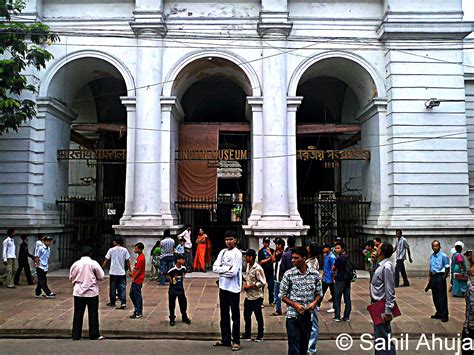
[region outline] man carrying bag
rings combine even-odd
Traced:
[[[391,338],[391,322],[394,316],[401,315],[395,302],[396,301],[395,292],[395,272],[394,267],[390,259],[393,253],[393,245],[386,243],[382,243],[379,247],[377,251],[379,262],[371,281],[370,291],[372,299],[374,303],[368,307],[371,316],[374,323],[375,344],[385,344],[384,349],[376,350],[380,347],[375,346],[375,354],[396,354],[395,346],[392,342],[388,342],[389,335]]]

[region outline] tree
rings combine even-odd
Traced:
[[[55,34],[50,33],[49,27],[41,23],[26,24],[12,19],[21,13],[25,6],[24,0],[0,0],[0,135],[12,129],[17,131],[23,122],[32,119],[36,114],[35,101],[24,97],[28,94],[32,95],[37,93],[37,86],[28,81],[25,71],[28,67],[32,67],[39,71],[45,68],[47,62],[54,57],[44,47],[58,41],[59,37]]]

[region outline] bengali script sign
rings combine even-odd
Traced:
[[[97,149],[93,150],[85,149],[66,149],[64,150],[58,150],[57,155],[57,160],[105,160],[112,161],[110,160],[122,161],[126,160],[126,156],[127,152],[126,149]]]
[[[305,161],[310,160],[329,161],[348,160],[370,160],[370,151],[362,149],[335,150],[319,150],[308,147],[308,149],[297,149],[296,156],[297,160],[301,160]]]

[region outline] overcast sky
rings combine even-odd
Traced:
[[[465,20],[474,21],[474,0],[463,0],[464,19]]]

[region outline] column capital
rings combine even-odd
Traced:
[[[293,23],[289,21],[289,12],[285,11],[260,11],[259,20],[257,26],[257,31],[260,36],[263,37],[267,35],[276,35],[283,36],[287,37],[290,33],[292,29]]]
[[[251,108],[252,112],[262,112],[263,101],[263,97],[255,96],[247,96],[247,103]]]
[[[287,104],[288,112],[296,112],[300,105],[301,105],[303,98],[303,96],[288,96],[287,99]]]
[[[162,12],[152,11],[133,11],[134,21],[129,22],[132,29],[136,36],[153,38],[154,37],[161,37],[165,36],[167,32],[167,28],[165,20]]]
[[[386,112],[387,108],[387,99],[383,98],[379,98],[378,97],[374,98],[364,107],[356,114],[356,119],[360,121],[360,122],[364,122],[369,119],[375,114],[377,113]]]
[[[61,120],[69,124],[77,118],[77,114],[73,111],[68,108],[65,104],[61,102],[56,99],[49,97],[41,97],[36,100],[37,110],[37,117],[44,117],[48,113],[49,113]]]
[[[122,96],[120,97],[121,101],[122,105],[123,105],[126,107],[127,111],[135,111],[136,109],[136,100],[135,96]]]
[[[161,96],[160,99],[161,106],[162,110],[162,112],[171,112],[178,121],[181,121],[184,117],[184,111],[177,97],[175,96],[167,97]]]

